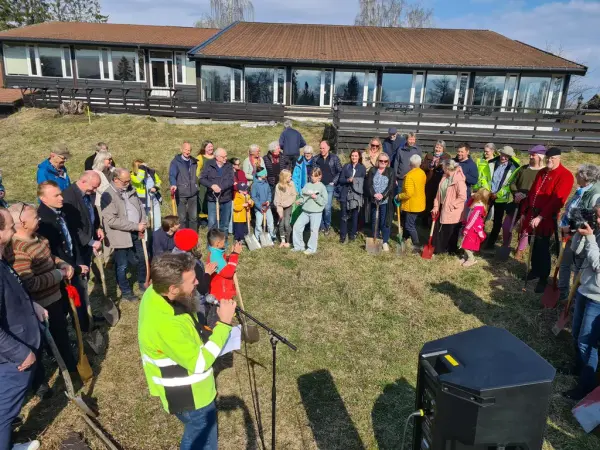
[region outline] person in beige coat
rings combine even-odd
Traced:
[[[290,243],[292,230],[291,221],[292,207],[298,195],[294,184],[292,181],[292,174],[288,169],[284,169],[280,172],[279,181],[275,188],[274,202],[279,218],[278,228],[281,241],[280,247],[290,247]]]
[[[146,228],[146,215],[145,210],[131,184],[131,178],[128,170],[121,168],[116,168],[113,180],[101,197],[101,214],[106,236],[106,243],[114,252],[114,256],[117,281],[122,294],[122,298],[130,301],[137,300],[129,283],[126,276],[127,269],[130,262],[137,266],[138,281],[140,292],[145,291],[146,267],[143,246],[147,242],[143,239]]]

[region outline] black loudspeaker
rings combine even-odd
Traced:
[[[425,411],[425,416],[416,419],[413,440],[413,450],[539,450],[542,448],[550,396],[556,369],[523,342],[504,329],[485,326],[424,344],[420,353],[418,373],[416,407]]]

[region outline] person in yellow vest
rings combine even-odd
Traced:
[[[194,291],[198,283],[195,273],[195,261],[192,255],[185,253],[164,253],[152,261],[151,274],[152,285],[145,292],[139,307],[138,338],[144,371],[151,395],[159,397],[165,410],[183,422],[184,428],[180,449],[185,450],[199,449],[214,450],[218,448],[216,397],[216,389],[212,366],[228,340],[232,328],[231,322],[235,313],[236,303],[231,300],[221,300],[218,310],[218,321],[211,331],[199,325]]]
[[[130,173],[131,179],[131,183],[142,203],[146,209],[146,213],[149,213],[150,206],[152,206],[152,214],[153,220],[152,229],[155,231],[161,227],[161,206],[162,198],[160,192],[160,188],[162,182],[157,172],[146,165],[144,161],[140,159],[136,159],[132,164],[132,169]]]
[[[427,177],[425,173],[421,168],[422,159],[420,155],[414,155],[409,158],[410,169],[406,175],[402,188],[402,192],[397,195],[396,200],[401,202],[401,206],[403,227],[403,234],[402,239],[406,240],[410,237],[412,242],[414,251],[419,251],[419,239],[416,227],[416,221],[420,213],[424,211],[426,207],[426,201],[425,188]]]

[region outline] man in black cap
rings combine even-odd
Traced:
[[[557,231],[557,218],[560,211],[566,202],[574,184],[574,177],[570,171],[561,164],[561,149],[552,146],[546,153],[547,162],[545,168],[540,170],[523,204],[524,218],[523,225],[530,236],[534,233],[535,237],[532,245],[531,270],[526,276],[531,280],[539,278],[535,293],[542,293],[545,289],[551,268],[550,237]]]
[[[398,149],[402,146],[404,139],[398,139],[398,130],[394,127],[388,128],[388,136],[383,142],[383,151],[389,155],[390,161],[394,161]]]

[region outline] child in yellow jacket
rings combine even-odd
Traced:
[[[233,227],[234,237],[237,242],[243,241],[248,233],[247,218],[251,208],[253,207],[254,203],[248,194],[248,186],[246,182],[242,182],[237,185],[237,191],[235,191],[233,202]]]

